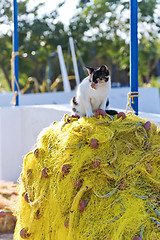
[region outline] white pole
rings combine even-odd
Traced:
[[[58,45],[57,48],[58,54],[60,65],[61,72],[63,81],[64,91],[66,92],[70,92],[71,90],[70,84],[69,81],[67,72],[63,56],[62,49],[60,45]]]
[[[75,50],[73,38],[71,37],[70,36],[69,40],[71,52],[72,56],[73,64],[75,75],[76,84],[78,85],[80,82],[79,74],[78,69],[76,58]]]

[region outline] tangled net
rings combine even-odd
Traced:
[[[135,239],[152,240],[156,240],[160,239],[160,129],[153,123],[147,122],[139,117],[134,115],[127,115],[126,118],[114,116],[116,117],[104,116],[89,118],[84,117],[79,119],[66,116],[65,119],[59,122],[55,122],[41,132],[37,140],[37,143],[33,150],[25,156],[21,176],[19,182],[19,196],[16,215],[17,215],[17,223],[14,236],[14,240],[26,239],[37,240],[130,240]]]

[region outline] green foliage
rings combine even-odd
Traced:
[[[150,82],[150,86],[153,87],[158,87],[159,89],[159,93],[160,91],[160,77],[152,77]]]
[[[11,1],[9,0],[1,0],[0,3],[0,23],[3,24],[7,24],[12,21],[12,17],[11,6]]]
[[[0,92],[9,91],[11,90],[10,87],[7,82],[4,75],[2,70],[0,70]]]
[[[157,0],[144,0],[140,2],[139,1],[138,7],[139,5],[139,9],[141,20],[145,21],[143,20],[145,20],[152,22],[154,18],[155,8],[156,10],[157,4]]]
[[[129,5],[129,1],[123,0],[116,1],[114,0],[104,1],[106,0],[92,0],[87,4],[80,4],[78,15],[74,16],[73,20],[70,25],[70,31],[75,39],[80,33],[80,38],[84,39],[92,44],[94,41],[94,48],[96,49],[98,58],[98,62],[99,64],[102,60],[111,67],[112,71],[116,71],[116,81],[122,81],[121,74],[124,70],[126,73],[126,80],[129,73],[129,38],[130,34]],[[139,76],[142,82],[149,82],[153,74],[155,74],[156,61],[160,58],[159,39],[158,30],[160,26],[159,22],[160,18],[157,12],[158,2],[157,0],[144,0],[138,2],[138,9],[139,23],[138,27],[139,49]],[[83,23],[83,27],[80,26],[79,22]],[[86,23],[83,22],[85,18]]]
[[[43,6],[44,3],[40,3],[35,6],[30,10],[28,10],[28,6],[29,0],[21,0],[18,2],[19,30],[19,79],[20,87],[24,86],[30,76],[35,77],[40,85],[44,81],[46,76],[45,69],[47,69],[48,60],[50,52],[55,52],[58,44],[65,45],[65,49],[67,49],[67,42],[68,37],[67,33],[64,29],[64,25],[60,22],[55,23],[58,15],[56,10],[53,11],[40,16],[38,13],[39,9]],[[0,66],[9,85],[11,90],[11,67],[10,62],[12,50],[12,43],[11,32],[10,30],[5,34],[0,34]],[[1,1],[0,4],[1,9],[0,14],[0,22],[10,26],[12,21],[11,2],[7,0],[8,1]],[[64,4],[62,3],[57,7],[60,7]]]
[[[0,38],[0,69],[3,73],[4,76],[6,80],[6,84],[3,85],[8,87],[5,88],[8,89],[12,90],[11,89],[10,72],[10,67],[11,63],[10,58],[11,60],[11,52],[12,46],[11,37],[9,35],[5,34],[4,34],[2,38]]]

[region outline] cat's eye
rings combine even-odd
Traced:
[[[105,77],[105,81],[106,83],[109,79],[109,76],[107,77]]]
[[[108,81],[109,79],[108,75],[107,77],[103,77],[97,78],[98,83],[100,81]]]
[[[93,81],[96,85],[98,83],[97,79]]]
[[[97,78],[97,82],[104,80],[106,80],[104,78],[100,77],[101,78]]]

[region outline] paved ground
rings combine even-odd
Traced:
[[[13,240],[13,234],[0,234],[0,240]]]

